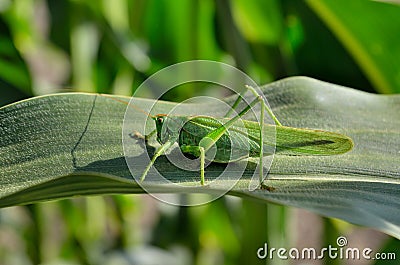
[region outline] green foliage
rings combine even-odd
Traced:
[[[399,85],[399,69],[397,57],[400,58],[400,41],[394,33],[398,28],[397,26],[400,22],[400,18],[398,15],[400,10],[400,6],[379,3],[374,1],[370,1],[354,0],[356,1],[334,0],[323,1],[313,0],[309,0],[308,3],[328,26],[352,55],[378,92],[387,93],[400,92]],[[364,19],[360,19],[361,15]],[[387,55],[390,51],[390,56]],[[342,7],[346,5],[345,9]],[[359,14],[359,16],[353,14]]]
[[[399,6],[375,1],[250,1],[206,0],[202,1],[132,0],[99,1],[61,0],[55,1],[1,0],[0,5],[0,106],[32,96],[60,92],[102,92],[129,95],[151,74],[164,67],[183,60],[210,59],[238,66],[261,85],[291,75],[304,75],[362,90],[389,93],[399,92],[400,85],[398,56],[399,52],[397,25]],[[195,208],[173,208],[138,195],[85,198],[2,209],[0,213],[0,264],[62,263],[85,264],[119,262],[145,256],[176,264],[248,264],[267,263],[256,258],[255,250],[267,241],[272,245],[292,247],[296,239],[288,231],[295,219],[288,208],[245,200],[236,200],[228,196],[214,203]],[[143,192],[133,187],[126,168],[119,168],[124,161],[120,145],[120,125],[114,120],[125,108],[112,103],[104,104],[104,109],[112,112],[93,117],[94,124],[103,124],[95,128],[88,127],[88,133],[75,148],[76,138],[81,136],[93,96],[68,95],[36,99],[2,109],[1,133],[18,134],[18,138],[0,138],[1,143],[19,142],[11,148],[32,150],[14,161],[25,161],[0,170],[2,206],[67,197],[85,191],[90,194]],[[393,169],[398,163],[394,148],[391,157],[378,152],[384,146],[395,147],[398,122],[391,125],[392,130],[383,130],[396,113],[394,101],[386,101],[352,91],[352,98],[360,108],[349,110],[348,117],[337,129],[369,125],[373,128],[348,133],[364,144],[360,150],[356,145],[357,157],[366,156],[354,163],[341,161],[333,170],[344,170],[354,178],[360,174],[360,170],[352,171],[355,167],[365,169],[378,166],[367,173],[380,180],[343,182],[343,187],[332,189],[333,182],[326,187],[322,182],[309,187],[308,181],[290,179],[290,186],[279,181],[278,186],[295,192],[278,198],[279,202],[311,209],[324,215],[337,216],[353,222],[377,227],[392,234],[396,227],[383,227],[394,223],[398,207],[390,210],[394,204],[382,194],[396,194],[398,169]],[[306,123],[318,118],[318,113],[296,109],[289,113],[282,109],[281,114],[291,125],[325,128],[332,128],[331,116],[319,123]],[[210,87],[187,84],[165,95],[164,99],[178,101],[200,94],[210,94],[217,97],[225,96]],[[318,165],[288,157],[284,159],[277,157],[273,169],[276,174],[287,169],[286,163],[300,170],[306,162],[312,173],[332,173],[324,163]],[[333,228],[332,222],[324,222],[323,242],[334,245],[337,235],[349,234],[357,228]],[[319,198],[315,199],[310,191],[326,191],[325,196],[340,199],[341,207],[318,207]],[[347,196],[361,196],[371,198],[363,203],[365,211],[346,215],[359,201],[349,201]],[[71,173],[76,170],[65,145],[72,142],[79,172],[73,180]],[[276,104],[290,104],[291,97],[284,92],[289,102],[280,102],[280,87],[268,94]],[[12,120],[11,109],[14,116],[16,105],[43,111],[35,113],[21,109],[19,120]],[[83,118],[79,123],[73,119],[62,125],[62,115]],[[399,240],[393,239],[386,244],[387,249],[398,249]],[[47,139],[59,143],[57,136],[69,138],[64,142],[49,147]],[[375,234],[376,251],[386,238]],[[389,167],[395,173],[389,180],[384,173]],[[304,193],[312,199],[295,203]],[[139,96],[150,97],[158,90],[154,89]],[[34,166],[39,160],[50,161],[48,165]],[[97,134],[108,130],[101,143]],[[25,139],[34,139],[37,145],[31,147]],[[303,91],[299,94],[308,99],[314,98]],[[298,171],[291,171],[287,177],[297,176]],[[261,200],[276,200],[261,194]],[[371,125],[371,116],[380,121]],[[351,119],[362,114],[363,120]],[[84,170],[88,165],[93,174]],[[275,260],[271,264],[286,264]],[[179,200],[190,200],[190,195]],[[378,206],[373,201],[383,201]],[[192,181],[199,181],[194,174]],[[9,154],[17,155],[7,148]],[[149,244],[158,248],[149,249]]]

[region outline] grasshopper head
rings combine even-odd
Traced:
[[[158,114],[153,117],[156,125],[157,135],[157,140],[160,144],[164,144],[168,141],[174,142],[178,139],[180,131],[187,120],[187,117],[183,116],[175,116],[163,114]]]
[[[162,138],[163,125],[165,121],[167,118],[167,116],[163,114],[159,114],[153,117],[153,118],[155,122],[157,134],[157,141],[161,144],[162,144],[166,142],[165,136],[163,137]]]

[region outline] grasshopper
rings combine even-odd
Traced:
[[[140,177],[140,181],[143,182],[148,172],[155,162],[157,158],[165,153],[177,142],[182,152],[200,158],[200,184],[205,185],[205,171],[204,167],[206,158],[216,163],[228,163],[251,157],[259,158],[259,174],[260,188],[271,189],[263,183],[263,156],[272,155],[274,151],[279,154],[292,155],[334,155],[346,153],[352,149],[353,141],[347,136],[337,133],[319,130],[283,126],[276,117],[272,111],[252,86],[245,87],[255,95],[255,99],[233,118],[228,117],[243,99],[241,93],[224,118],[218,118],[207,116],[187,116],[159,114],[153,116],[148,114],[155,122],[156,128],[148,135],[142,136],[146,141],[156,133],[157,140],[161,145],[155,152],[151,160]],[[257,104],[261,104],[260,121],[238,120]],[[264,124],[265,110],[274,121],[276,125]],[[208,151],[214,147],[214,153],[212,158],[206,157]],[[276,139],[271,139],[268,135],[274,134],[276,130]],[[242,148],[243,142],[248,143]]]

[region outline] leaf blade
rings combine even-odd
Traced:
[[[400,175],[398,166],[400,162],[400,118],[393,113],[399,113],[400,96],[373,95],[308,78],[294,77],[270,84],[263,88],[265,94],[279,119],[287,126],[320,129],[342,133],[352,138],[355,144],[354,149],[346,154],[333,156],[290,156],[276,155],[270,170],[268,184],[276,189],[271,193],[263,190],[249,191],[248,186],[254,167],[247,168],[242,178],[230,193],[234,195],[254,198],[308,209],[323,215],[340,218],[357,224],[370,226],[400,238],[399,191]],[[121,127],[126,106],[95,94],[58,94],[30,99],[0,108],[0,206],[3,207],[40,201],[82,195],[144,192],[133,180],[127,167],[122,146]],[[186,187],[164,186],[146,179],[147,188],[155,192],[183,192],[210,193],[231,185],[226,181],[210,182],[209,187],[198,187],[199,177],[197,172],[187,172],[174,168],[164,157],[160,157],[155,165],[170,181],[183,183]],[[219,164],[213,164],[205,170],[210,180],[224,169]],[[167,102],[158,102],[155,112],[164,113],[174,105]],[[140,144],[132,140],[131,146],[138,156],[147,154]],[[152,100],[135,100],[143,106],[152,105]],[[131,120],[129,126],[133,130],[139,126],[138,121]]]

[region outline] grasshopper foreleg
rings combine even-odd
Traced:
[[[159,156],[163,154],[171,147],[173,143],[169,141],[159,147],[156,151],[150,162],[147,166],[146,168],[142,174],[141,179],[140,177],[140,182],[143,182],[149,170],[153,165],[155,161]]]
[[[156,133],[156,130],[153,130],[153,131],[146,135],[142,135],[140,132],[136,131],[133,132],[128,135],[132,138],[145,140],[143,141],[148,142],[151,137]]]

